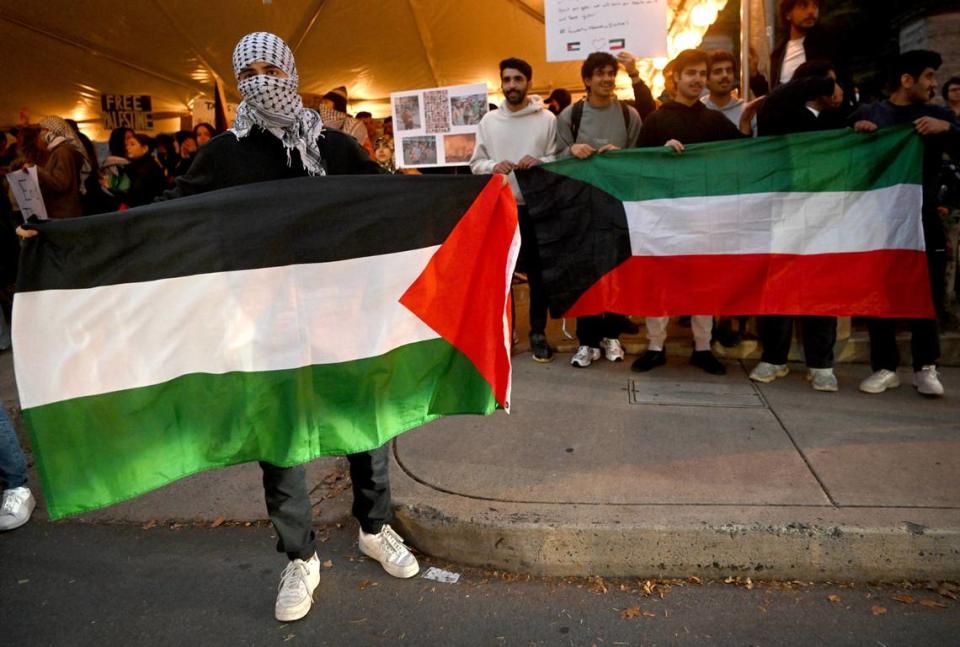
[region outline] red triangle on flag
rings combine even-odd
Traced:
[[[506,179],[497,175],[486,185],[416,280],[399,301],[442,337],[467,356],[490,386],[499,405],[509,410],[511,370],[510,359],[512,332],[509,302],[511,279],[520,244],[516,203]]]

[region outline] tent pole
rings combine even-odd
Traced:
[[[749,84],[750,76],[749,62],[750,40],[749,36],[750,28],[750,12],[752,0],[741,0],[741,9],[740,13],[741,25],[741,44],[740,79],[741,83],[740,88],[740,95],[742,99],[749,100],[750,96]]]

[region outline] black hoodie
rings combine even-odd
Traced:
[[[639,137],[638,147],[663,147],[668,140],[675,139],[686,145],[738,138],[742,136],[738,128],[732,124],[728,118],[720,112],[708,108],[698,100],[692,107],[675,101],[671,101],[662,106],[644,121]]]

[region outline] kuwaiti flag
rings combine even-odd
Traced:
[[[537,233],[550,309],[555,317],[613,312],[650,316],[690,314],[789,314],[931,318],[933,314],[921,220],[922,141],[909,127],[885,129],[869,136],[844,130],[687,146],[682,156],[668,149],[636,149],[596,155],[586,161],[571,159],[542,166],[517,175]]]
[[[447,414],[490,414],[497,405],[507,409],[510,390],[509,287],[519,242],[515,202],[503,178],[476,177],[332,176],[247,185],[108,215],[39,224],[40,234],[24,247],[13,318],[16,377],[50,516],[56,518],[126,499],[198,471],[253,460],[292,466],[322,455],[352,453],[378,447],[397,434]]]

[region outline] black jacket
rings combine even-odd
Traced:
[[[669,139],[675,139],[684,144],[693,144],[738,138],[742,136],[738,128],[733,125],[727,117],[718,111],[707,108],[702,102],[698,101],[691,107],[675,101],[666,103],[647,117],[642,126],[637,147],[654,147],[663,146]]]
[[[801,79],[796,79],[780,87],[768,96],[758,114],[758,135],[764,136],[816,131],[842,128],[846,126],[842,113],[837,110],[824,110],[817,117],[806,107],[806,103],[822,96],[831,95],[835,87],[835,81],[828,77],[808,77]]]
[[[148,154],[132,161],[123,169],[130,180],[130,187],[126,192],[118,195],[119,200],[129,207],[133,207],[151,203],[163,192],[166,186],[166,182],[163,170],[159,163],[153,156]]]
[[[255,126],[246,137],[239,139],[230,131],[215,136],[199,149],[189,171],[176,179],[175,187],[163,194],[165,200],[243,184],[306,176],[308,172],[303,167],[298,150],[291,151],[291,164],[287,165],[287,153],[279,139],[267,131]],[[317,142],[327,174],[378,174],[383,170],[349,134],[326,127]]]

